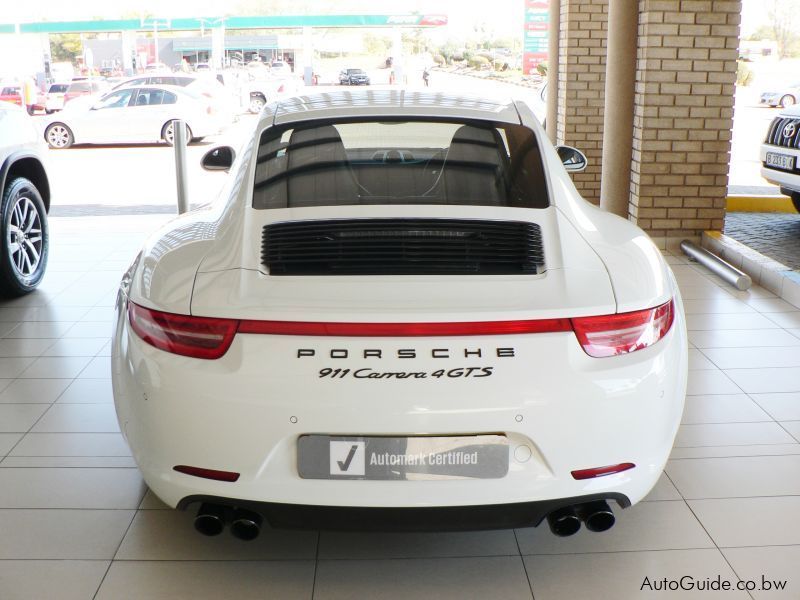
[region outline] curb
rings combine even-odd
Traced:
[[[726,211],[731,212],[754,212],[787,213],[797,213],[790,198],[780,195],[728,195],[726,201]]]
[[[800,308],[800,272],[794,271],[789,267],[772,259],[725,235],[719,231],[706,231],[702,233],[701,246],[714,253],[732,265],[746,273],[752,278],[753,283],[759,285],[793,305]]]

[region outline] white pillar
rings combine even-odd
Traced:
[[[121,31],[121,38],[123,71],[126,76],[130,76],[135,74],[133,68],[133,58],[136,52],[136,31]]]
[[[395,76],[395,80],[398,85],[404,85],[404,68],[403,49],[401,31],[402,31],[400,27],[394,27],[392,31],[392,50],[393,64],[392,69]]]
[[[313,57],[314,53],[313,48],[313,31],[311,27],[303,27],[302,32],[302,61],[297,61],[295,58],[295,66],[300,62],[302,69],[304,83],[307,87],[313,85]]]
[[[219,26],[212,28],[212,40],[211,63],[212,68],[220,69],[224,67],[225,45],[225,32],[224,23],[220,23]]]
[[[639,6],[638,0],[610,0],[609,4],[606,71],[602,153],[602,166],[600,200],[601,207],[610,212],[627,218],[629,212],[636,70]]]
[[[547,67],[546,126],[547,134],[553,144],[557,144],[558,108],[558,80],[560,41],[560,0],[550,0],[549,9],[549,31]]]

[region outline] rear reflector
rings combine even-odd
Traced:
[[[148,309],[129,301],[128,311],[130,323],[133,329],[143,340],[159,349],[176,354],[203,359],[215,359],[223,356],[228,349],[236,332],[238,321],[234,319],[222,319],[173,314]]]
[[[283,335],[356,337],[393,337],[493,335],[562,332],[572,331],[569,319],[547,319],[540,320],[432,323],[350,323],[318,322],[262,321],[240,321],[238,332],[245,333]]]
[[[651,346],[664,337],[674,323],[674,307],[673,300],[654,308],[632,312],[598,316],[575,318],[571,319],[572,325],[579,342],[588,355],[594,357],[605,357],[625,354]]]
[[[630,463],[622,463],[620,464],[607,466],[580,470],[570,471],[575,480],[584,480],[609,475],[625,471],[634,468],[636,464]]]
[[[178,465],[173,467],[173,470],[185,474],[207,479],[228,482],[236,482],[240,476],[240,473],[201,468],[183,465]]]

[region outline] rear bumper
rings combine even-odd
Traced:
[[[558,509],[599,500],[613,501],[623,510],[631,505],[630,500],[622,494],[610,493],[523,503],[468,506],[409,508],[319,506],[304,504],[284,504],[242,501],[237,499],[208,496],[192,496],[182,499],[178,504],[177,509],[185,510],[195,503],[204,502],[255,511],[263,516],[273,528],[338,531],[452,531],[512,528],[538,526],[548,514]]]
[[[687,342],[681,307],[672,330],[658,344],[630,355],[596,360],[585,355],[572,332],[459,338],[365,339],[238,334],[227,354],[218,360],[206,361],[169,354],[149,346],[130,330],[123,300],[119,307],[112,352],[114,395],[120,426],[148,485],[166,504],[175,507],[197,497],[226,498],[231,504],[262,503],[333,507],[416,508],[510,505],[595,495],[607,498],[618,494],[635,504],[655,485],[667,460],[682,413],[686,383]],[[303,479],[298,475],[298,437],[308,434],[385,436],[452,435],[502,433],[509,441],[509,473],[500,479],[380,480]],[[445,369],[443,378],[321,378],[318,372],[331,366],[387,373]],[[173,471],[177,464],[241,473],[237,482],[207,480]],[[570,475],[573,470],[625,463],[635,463],[635,469],[579,482]],[[493,367],[492,377],[468,378],[460,376],[470,367]],[[398,359],[397,349],[415,347],[418,359]],[[384,360],[362,357],[368,348],[383,348]],[[513,346],[516,356],[499,358],[495,348]],[[352,360],[332,358],[331,350],[345,348]],[[298,358],[300,348],[316,348],[316,356]],[[431,358],[433,351],[449,347],[448,357]]]

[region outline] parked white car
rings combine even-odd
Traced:
[[[45,141],[53,148],[67,148],[76,143],[150,143],[162,141],[172,144],[174,140],[174,121],[178,119],[186,122],[191,140],[197,141],[207,136],[218,134],[229,121],[215,109],[214,104],[200,93],[188,89],[171,86],[147,86],[143,87],[124,87],[85,102],[68,103],[62,112],[47,119],[44,130]]]
[[[787,108],[796,104],[800,98],[800,82],[790,85],[780,86],[770,91],[765,91],[760,94],[760,103],[768,105],[772,107],[778,107]]]
[[[761,174],[764,179],[773,184],[779,186],[782,193],[790,197],[796,210],[800,213],[800,106],[793,106],[781,111],[780,115],[773,120],[767,132],[766,138],[761,147],[760,156],[762,164]]]
[[[70,84],[69,82],[64,82],[62,83],[53,83],[49,86],[45,96],[45,111],[48,115],[63,109],[65,94]]]
[[[681,297],[671,270],[650,238],[633,224],[582,200],[567,173],[585,168],[585,156],[573,148],[554,149],[532,111],[522,102],[441,93],[380,90],[299,96],[269,104],[235,162],[232,147],[213,148],[202,161],[207,169],[231,170],[224,193],[215,207],[182,215],[152,236],[123,277],[117,300],[111,359],[114,397],[120,426],[149,488],[168,505],[182,509],[201,502],[194,527],[213,536],[229,525],[234,536],[250,540],[259,534],[262,516],[273,526],[440,529],[539,525],[545,518],[556,535],[608,530],[616,520],[609,503],[625,508],[643,499],[660,478],[681,418],[687,381],[687,338]]]

